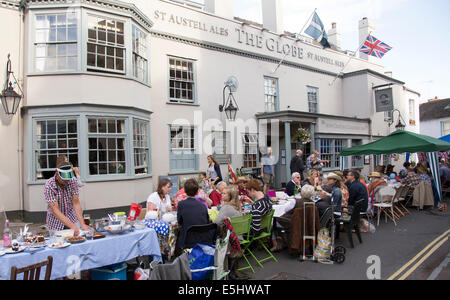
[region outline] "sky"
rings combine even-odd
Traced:
[[[373,36],[391,46],[392,50],[376,63],[383,65],[386,71],[393,71],[393,77],[406,83],[407,87],[421,94],[421,102],[425,102],[429,99],[437,97],[441,99],[450,97],[450,57],[449,53],[450,45],[450,0],[316,0],[312,1],[300,0],[281,0],[284,13],[284,30],[295,33],[299,32],[305,24],[315,8],[327,31],[331,28],[331,23],[336,22],[342,37],[341,49],[355,51],[359,45],[358,22],[365,16],[374,22],[376,28]],[[234,0],[234,8],[235,16],[262,23],[261,0]]]

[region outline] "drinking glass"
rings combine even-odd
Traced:
[[[87,230],[89,231],[86,231],[85,236],[87,240],[93,240],[93,233],[95,233],[91,230]]]

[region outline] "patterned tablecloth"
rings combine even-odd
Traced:
[[[22,267],[42,261],[46,260],[48,256],[53,256],[53,265],[51,279],[55,279],[74,274],[80,271],[92,269],[123,262],[142,255],[151,255],[157,260],[162,261],[160,248],[157,233],[152,229],[146,228],[144,229],[118,235],[107,234],[106,238],[88,241],[78,244],[72,244],[66,248],[56,249],[47,248],[34,252],[25,251],[15,254],[6,254],[0,257],[0,280],[6,280],[10,278],[10,271],[12,266]],[[41,273],[41,279],[45,276],[44,269]]]

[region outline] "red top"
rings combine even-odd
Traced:
[[[212,201],[213,202],[211,206],[213,207],[216,206],[221,205],[222,199],[222,195],[216,190],[215,190],[210,193],[209,197]]]

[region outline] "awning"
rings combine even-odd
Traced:
[[[340,153],[341,157],[341,169],[343,165],[343,157],[348,156],[354,156],[369,155],[373,154],[377,155],[382,154],[399,154],[408,152],[411,153],[416,153],[420,152],[427,153],[433,177],[435,181],[442,202],[442,197],[440,179],[438,157],[437,152],[441,152],[450,150],[450,143],[439,139],[402,130],[398,130],[390,135],[374,142],[363,145],[345,149]]]

